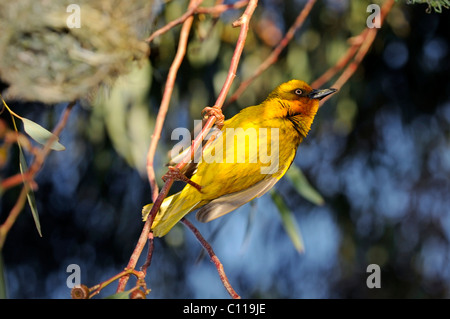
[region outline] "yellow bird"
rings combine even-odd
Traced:
[[[286,172],[294,160],[298,146],[308,134],[319,106],[319,100],[337,91],[333,88],[320,90],[313,89],[303,81],[292,80],[276,87],[261,104],[245,108],[224,123],[220,131],[213,141],[206,146],[198,163],[191,163],[190,169],[195,168],[190,181],[200,186],[200,190],[188,183],[180,192],[166,198],[163,202],[155,218],[152,229],[155,236],[162,237],[185,215],[197,209],[196,219],[202,222],[208,222],[232,211],[255,198],[261,196],[271,189]],[[147,204],[141,211],[145,222],[153,204]]]

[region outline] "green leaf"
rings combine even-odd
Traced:
[[[30,189],[27,194],[28,203],[30,207],[33,218],[38,232],[40,237],[42,237],[41,227],[35,199],[34,192]],[[19,154],[20,160],[19,165],[22,176],[28,169],[28,167],[20,145],[19,143]]]
[[[283,226],[284,227],[294,246],[299,253],[303,253],[305,249],[304,246],[303,240],[300,229],[293,214],[287,206],[284,201],[280,194],[273,190],[270,191],[272,199],[276,205],[280,214]]]
[[[129,299],[129,295],[131,292],[131,290],[126,291],[120,292],[106,297],[103,299]]]
[[[24,118],[20,118],[23,123],[25,132],[32,138],[37,142],[43,145],[45,145],[50,138],[54,138],[55,140],[50,147],[52,150],[59,151],[65,150],[64,146],[58,142],[59,139],[55,135],[44,128],[38,124],[28,119]]]
[[[0,95],[3,104],[7,109],[10,112],[15,131],[18,132],[17,126],[15,120],[15,116],[23,121],[25,130],[32,138],[36,139],[36,138],[47,141],[51,136],[55,136],[52,133],[43,128],[39,125],[29,120],[19,116],[12,111]],[[34,193],[30,188],[27,193],[27,198],[38,233],[42,237],[41,229]],[[28,167],[20,143],[20,139],[18,139],[17,142],[19,150],[19,167],[21,172],[22,178]],[[66,148],[56,141],[57,144],[53,143],[52,149],[57,150],[62,150]]]
[[[300,169],[293,163],[287,172],[286,171],[286,176],[292,183],[298,193],[306,199],[313,203],[317,205],[324,205],[324,200],[317,190],[314,189],[308,181]]]

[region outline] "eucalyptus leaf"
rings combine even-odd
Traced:
[[[25,118],[21,118],[23,123],[25,132],[32,138],[37,142],[43,145],[45,145],[50,138],[55,138],[55,140],[50,147],[52,150],[59,151],[65,150],[64,146],[58,142],[59,139],[55,135],[44,128],[38,124],[30,120]]]
[[[37,230],[40,236],[42,237],[41,229],[38,212],[37,213],[37,208],[33,191],[30,188],[27,193],[27,197],[28,201]],[[19,154],[19,165],[20,171],[22,175],[22,177],[27,170],[28,172],[28,166],[25,159],[20,142],[20,139],[18,139],[17,144],[18,144]],[[12,119],[15,131],[18,132],[17,126],[13,115],[11,114]],[[4,105],[9,109],[5,102],[3,101]],[[19,117],[19,118],[23,120],[23,118]]]
[[[36,227],[40,237],[42,237],[41,227],[38,213],[35,199],[34,192],[30,189],[27,194],[27,198]],[[19,143],[19,156],[20,160],[19,165],[22,176],[28,169],[28,167],[24,156]]]
[[[286,176],[292,183],[297,192],[306,199],[311,202],[317,205],[323,205],[325,201],[318,191],[312,187],[312,186],[308,181],[298,166],[293,163],[287,172],[286,171]]]
[[[35,199],[34,192],[30,190],[27,194],[28,203],[30,207],[32,214],[39,236],[42,237],[41,225],[40,224],[39,217],[37,209],[36,201]]]
[[[271,196],[279,211],[283,226],[284,227],[294,246],[299,253],[303,253],[305,250],[303,240],[300,229],[292,212],[287,206],[284,201],[280,194],[275,191],[276,190],[271,190]]]

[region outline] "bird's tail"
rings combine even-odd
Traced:
[[[152,229],[154,236],[159,237],[166,235],[173,226],[187,214],[194,209],[199,202],[195,197],[190,196],[186,196],[187,194],[182,195],[183,191],[166,198],[163,202],[156,216],[152,225]],[[154,204],[149,204],[144,206],[142,210],[142,215],[143,221],[146,221],[149,214]]]

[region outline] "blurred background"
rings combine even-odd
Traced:
[[[275,196],[268,194],[209,224],[197,223],[192,213],[188,217],[214,248],[234,289],[245,298],[450,298],[450,75],[449,9],[427,11],[428,4],[409,4],[397,0],[379,32],[371,49],[351,79],[321,107],[308,137],[300,146],[294,165],[303,173],[310,185],[302,183],[304,192],[287,176],[277,184]],[[35,180],[39,188],[35,193],[43,236],[39,238],[29,207],[25,208],[9,233],[2,251],[3,284],[8,298],[70,298],[66,268],[71,263],[81,267],[81,282],[90,287],[115,275],[125,267],[141,232],[141,207],[151,201],[150,189],[145,171],[146,156],[168,71],[175,55],[180,29],[178,25],[152,42],[148,61],[135,66],[129,74],[119,78],[103,97],[76,105],[60,138],[67,150],[51,153]],[[367,6],[373,2],[383,5],[384,1],[325,0],[316,3],[303,26],[280,56],[279,60],[253,82],[237,101],[226,108],[223,112],[228,119],[244,107],[260,103],[274,87],[295,77],[312,83],[346,53],[349,38],[357,35],[366,28]],[[227,11],[216,19],[206,14],[196,15],[185,58],[179,72],[155,160],[157,180],[167,171],[168,152],[178,141],[170,137],[176,127],[192,128],[204,107],[213,104],[223,84],[239,31],[230,25],[242,13],[242,9]],[[202,248],[188,228],[179,223],[165,238],[156,239],[152,262],[146,280],[151,291],[147,298],[229,298],[212,263],[201,254]],[[253,16],[247,41],[231,93],[245,80],[270,53],[293,23],[306,2],[299,0],[261,0]],[[50,129],[54,127],[67,103],[48,105],[30,102],[6,101],[15,112]],[[176,0],[153,2],[148,34],[185,13],[188,1]],[[283,226],[279,210],[291,211],[300,228],[305,251],[299,254]],[[1,179],[19,173],[18,150],[13,146],[4,157]],[[4,222],[17,199],[20,187],[1,193],[0,223]],[[366,284],[369,264],[379,264],[381,271],[381,288],[369,289]],[[116,282],[100,293],[103,297],[113,294],[117,286]],[[4,111],[0,118],[12,129],[11,117]],[[183,183],[176,183],[171,192],[181,190]],[[216,1],[204,1],[204,6],[212,6]],[[335,77],[323,87],[331,87]],[[138,266],[144,263],[145,251]]]

